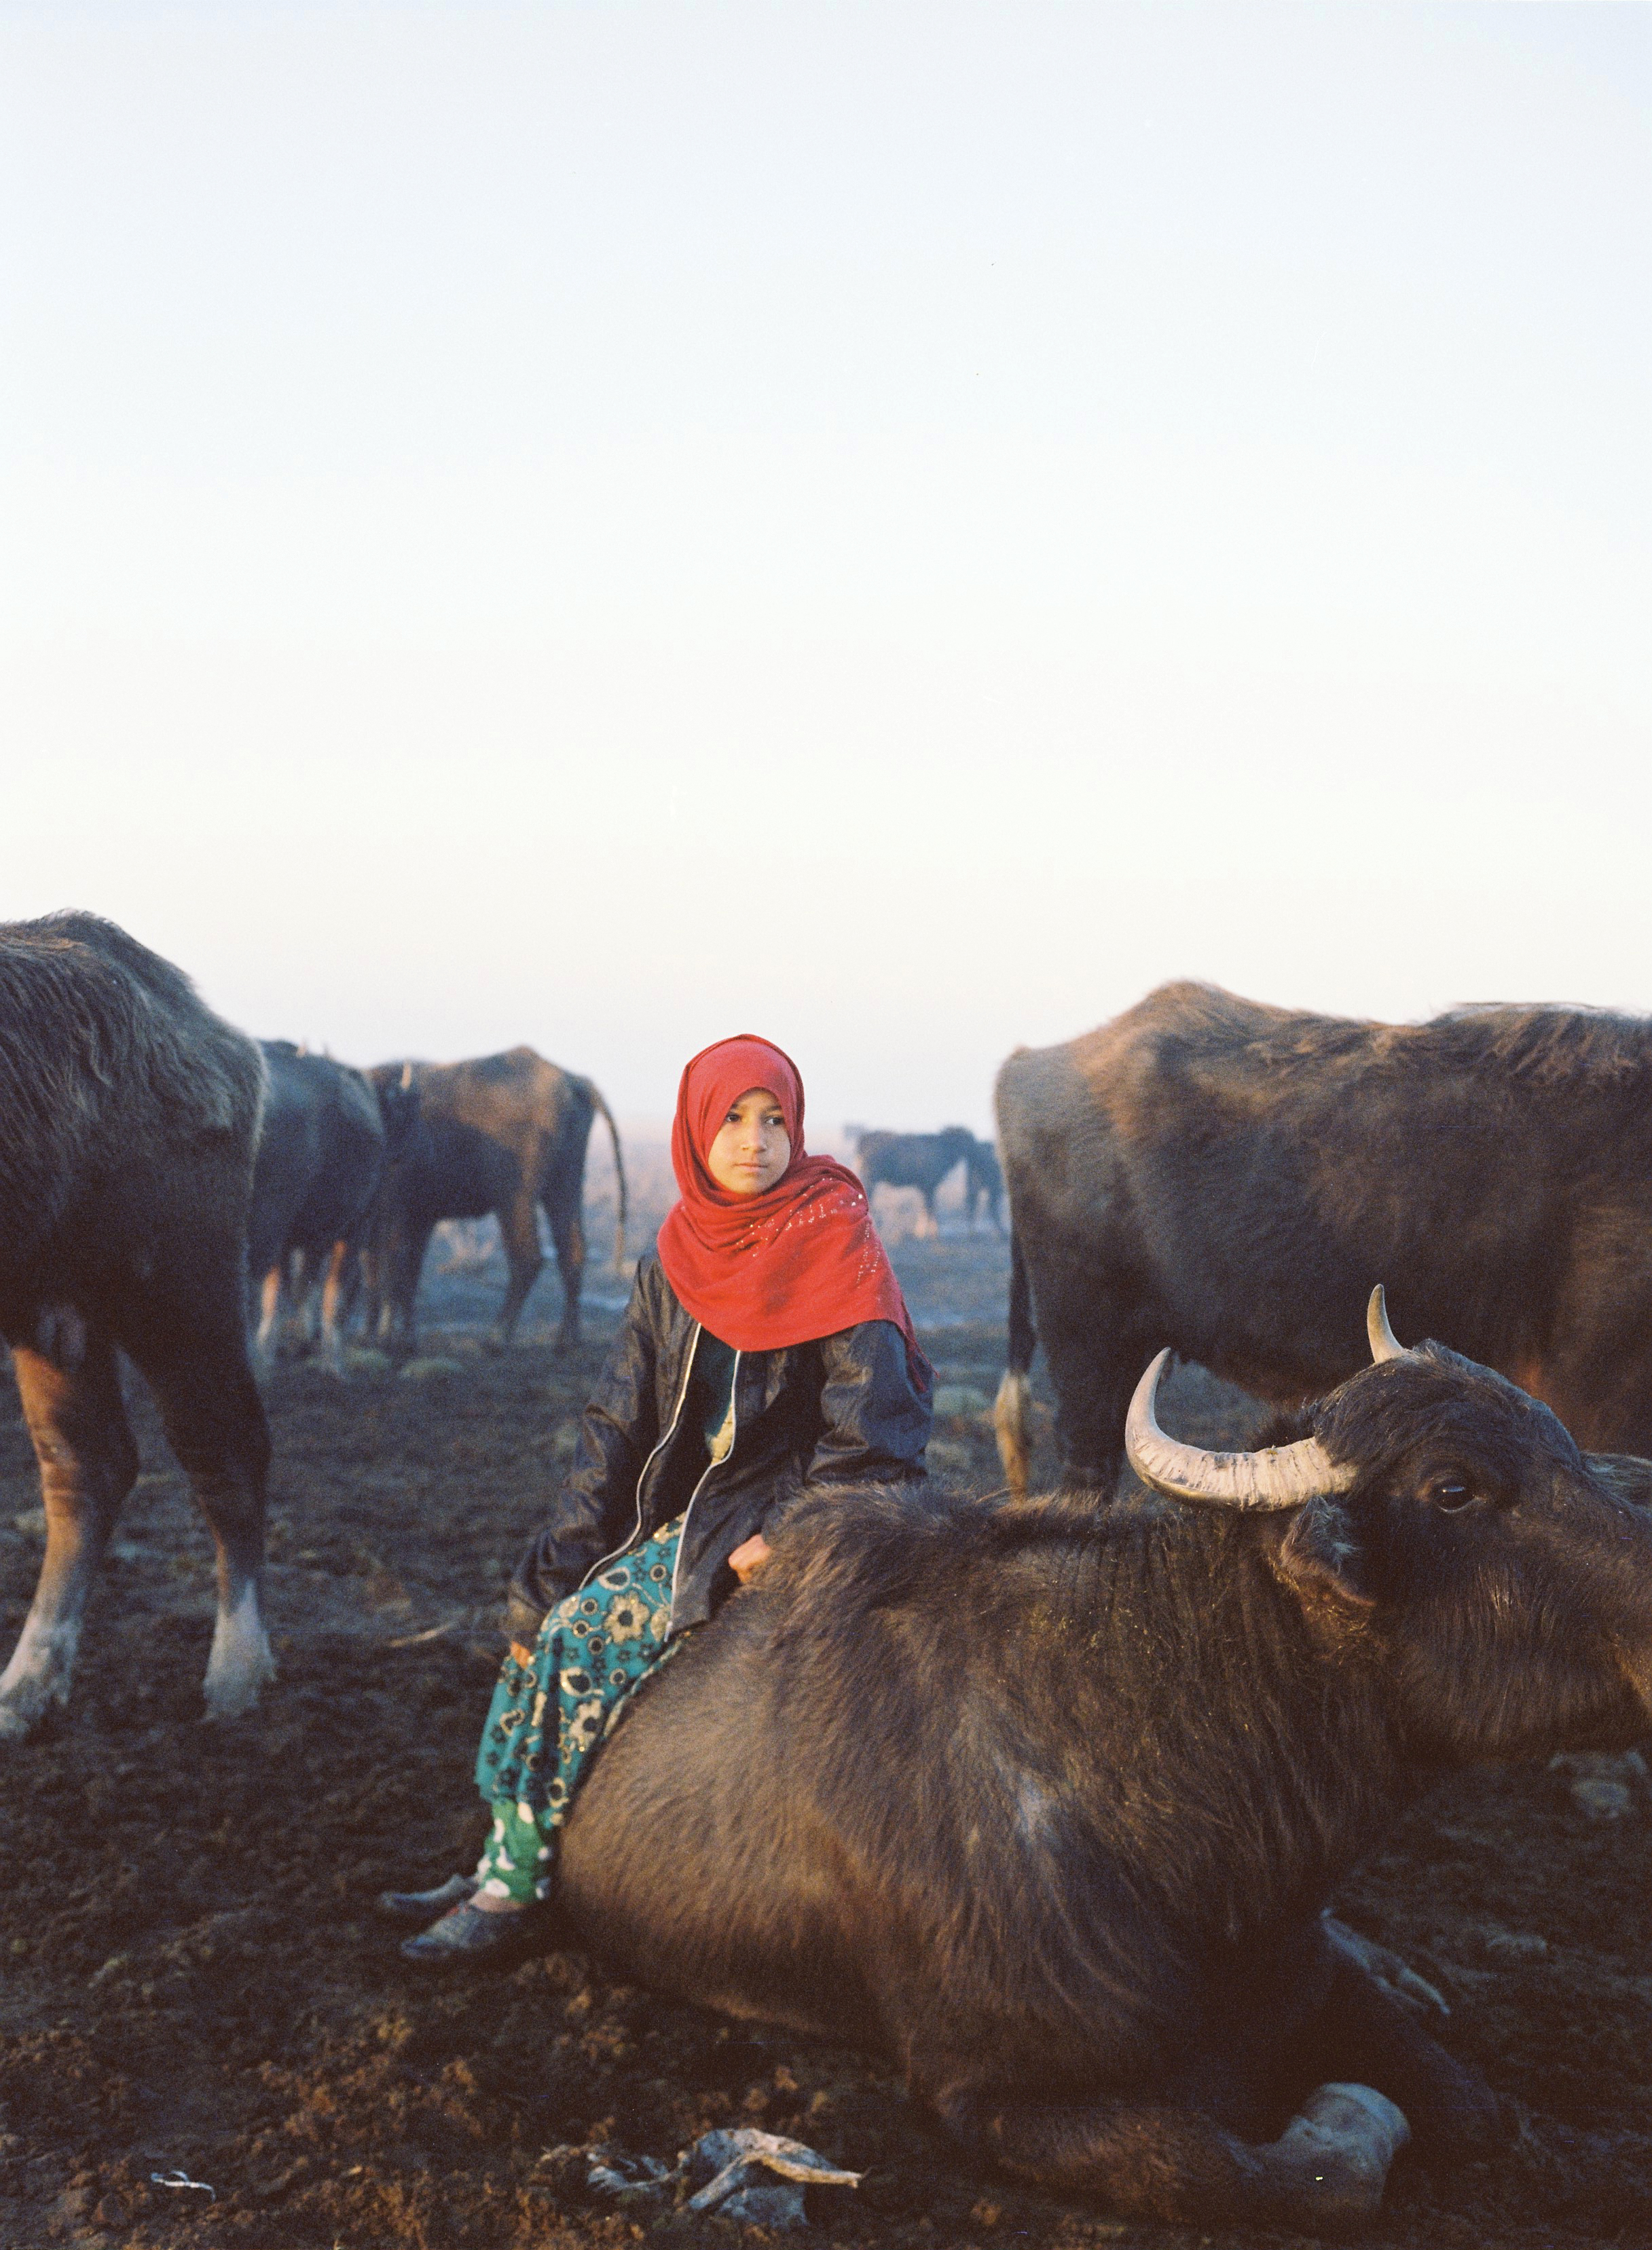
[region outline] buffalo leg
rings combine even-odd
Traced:
[[[0,1738],[23,1736],[52,1701],[66,1702],[87,1597],[113,1522],[138,1473],[138,1455],[124,1411],[114,1349],[107,1334],[90,1329],[66,1310],[43,1323],[47,1349],[42,1350],[14,1342],[14,1364],[23,1409],[39,1465],[47,1530],[45,1555],[31,1607],[0,1683]]]
[[[545,1207],[563,1294],[563,1313],[554,1348],[558,1353],[576,1348],[580,1339],[580,1301],[587,1253],[580,1197],[553,1195],[546,1199]]]
[[[151,1313],[122,1339],[154,1393],[172,1451],[184,1470],[215,1541],[218,1612],[204,1688],[210,1716],[232,1718],[251,1708],[274,1669],[262,1611],[265,1490],[270,1449],[265,1414],[238,1328],[203,1312],[190,1325]]]
[[[376,1253],[376,1284],[378,1294],[377,1338],[396,1352],[411,1353],[417,1346],[417,1295],[434,1220],[415,1221],[403,1216],[382,1236]]]
[[[291,1252],[287,1266],[288,1329],[297,1348],[308,1352],[317,1341],[318,1323],[319,1266],[314,1253],[301,1246]]]
[[[1386,2096],[1364,2085],[1340,2083],[1318,2087],[1276,2142],[1248,2144],[1197,2110],[1121,2102],[1079,2105],[992,2104],[975,2095],[940,2104],[943,2117],[957,2136],[989,2154],[1006,2170],[1047,2191],[1096,2194],[1125,2215],[1168,2223],[1282,2224],[1312,2234],[1348,2233],[1368,2222],[1380,2203],[1389,2167],[1409,2135],[1405,2117]]]
[[[263,1276],[259,1294],[259,1319],[253,1346],[254,1362],[260,1374],[269,1374],[279,1353],[280,1325],[284,1285],[283,1266],[278,1260]]]
[[[1331,2070],[1380,2087],[1407,2114],[1423,2150],[1455,2154],[1485,2150],[1502,2136],[1496,2097],[1473,2067],[1460,2061],[1434,2039],[1412,2012],[1384,1989],[1351,1955],[1337,1947],[1327,2002],[1292,2053],[1292,2065],[1299,2084]]]
[[[1039,1335],[1044,1346],[1051,1384],[1057,1396],[1056,1428],[1062,1460],[1062,1482],[1068,1488],[1112,1494],[1123,1467],[1123,1426],[1130,1397],[1140,1366],[1127,1384],[1110,1362],[1112,1339],[1098,1346],[1093,1315],[1081,1327],[1057,1316],[1047,1317],[1041,1301],[1038,1311]]]
[[[1129,1299],[1129,1278],[1110,1273],[1104,1266],[1075,1255],[1058,1239],[1025,1233],[1013,1225],[1025,1273],[1037,1336],[1044,1348],[1051,1384],[1056,1394],[1056,1429],[1062,1460],[1062,1481],[1068,1489],[1113,1493],[1123,1468],[1124,1425],[1129,1400],[1144,1368],[1168,1338],[1132,1330],[1120,1307]]]
[[[494,1347],[501,1349],[508,1345],[522,1308],[544,1263],[539,1243],[537,1199],[532,1189],[525,1184],[520,1194],[494,1210],[508,1269],[508,1287],[492,1334]]]
[[[335,1376],[342,1377],[344,1370],[342,1326],[348,1310],[345,1301],[347,1271],[350,1259],[351,1245],[346,1238],[334,1242],[326,1264],[320,1300],[320,1341],[327,1366]]]

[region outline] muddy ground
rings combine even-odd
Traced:
[[[211,1626],[209,1549],[136,1384],[133,1407],[145,1466],[91,1614],[70,1713],[0,1763],[5,1860],[0,1955],[0,2250],[59,2243],[206,2250],[208,2246],[575,2246],[739,2241],[733,2221],[591,2205],[562,2147],[602,2142],[667,2158],[710,2126],[746,2122],[794,2134],[867,2177],[817,2212],[810,2240],[922,2250],[941,2244],[1250,2243],[1285,2238],[1156,2231],[1014,2189],[947,2147],[875,2060],[667,2005],[564,1953],[468,1986],[432,1984],[404,1970],[370,1902],[383,1885],[432,1881],[473,1860],[482,1828],[470,1766],[497,1653],[493,1618],[515,1552],[543,1516],[622,1290],[593,1267],[588,1344],[566,1362],[549,1355],[559,1293],[548,1275],[509,1353],[487,1356],[479,1337],[495,1283],[485,1270],[440,1278],[424,1349],[450,1364],[412,1379],[361,1370],[344,1386],[302,1363],[279,1370],[267,1395],[274,1434],[270,1605],[281,1675],[257,1718],[230,1729],[202,1724],[198,1694]],[[1652,2240],[1652,1961],[1645,1790],[1617,1819],[1591,1819],[1561,1774],[1519,1770],[1467,1776],[1402,1824],[1344,1893],[1346,1915],[1411,1957],[1452,1999],[1449,2043],[1483,2065],[1519,2127],[1497,2159],[1438,2174],[1402,2158],[1376,2242],[1566,2247]],[[947,1236],[895,1253],[944,1381],[990,1394],[1001,1363],[1004,1253],[989,1237]],[[32,1464],[8,1377],[0,1379],[0,1607],[8,1641],[23,1617],[40,1550]],[[985,1490],[998,1480],[989,1433],[968,1401],[937,1433],[942,1473]],[[1166,1418],[1201,1439],[1246,1428],[1247,1403],[1195,1376],[1180,1377]],[[176,2170],[217,2191],[151,2184]]]

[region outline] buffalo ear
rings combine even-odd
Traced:
[[[1585,1453],[1583,1459],[1590,1473],[1618,1498],[1641,1507],[1652,1507],[1652,1460],[1631,1454]]]
[[[1355,1622],[1373,1606],[1375,1598],[1365,1581],[1364,1559],[1344,1508],[1337,1499],[1328,1496],[1313,1499],[1297,1511],[1277,1551],[1276,1569],[1310,1611],[1330,1615],[1346,1624]]]

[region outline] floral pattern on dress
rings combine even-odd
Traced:
[[[494,1817],[477,1873],[485,1893],[523,1903],[549,1895],[555,1852],[555,1832],[563,1824],[588,1761],[639,1686],[668,1654],[672,1582],[683,1518],[680,1516],[550,1611],[543,1622],[527,1666],[508,1654],[502,1664],[477,1758],[476,1778]]]

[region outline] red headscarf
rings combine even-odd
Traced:
[[[916,1370],[926,1367],[902,1294],[874,1228],[864,1188],[853,1172],[832,1157],[806,1155],[803,1140],[804,1089],[795,1064],[772,1043],[749,1033],[720,1041],[692,1058],[682,1073],[672,1137],[672,1158],[681,1197],[660,1228],[657,1248],[668,1280],[685,1308],[716,1336],[740,1351],[762,1351],[810,1341],[867,1321],[888,1320],[901,1329]],[[755,1196],[736,1196],[717,1186],[705,1158],[734,1101],[754,1087],[770,1091],[782,1112],[792,1149],[789,1166],[776,1185]]]

